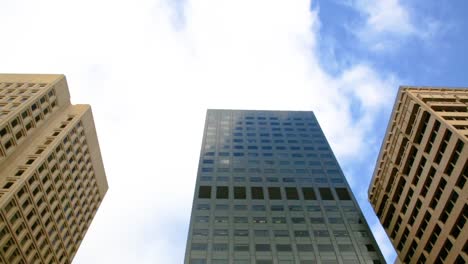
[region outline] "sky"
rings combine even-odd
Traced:
[[[282,1],[276,0],[100,0],[63,1],[57,0],[0,0],[0,73],[60,73],[66,75],[73,103],[91,103],[108,181],[110,187],[74,259],[74,263],[183,263],[184,253],[206,108],[277,110],[310,110],[314,111],[358,201],[387,261],[392,264],[396,255],[367,200],[367,190],[399,85],[432,86],[467,86],[467,51],[468,21],[465,15],[468,5],[467,1],[375,0]]]

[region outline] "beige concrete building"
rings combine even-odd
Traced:
[[[90,106],[86,105],[71,105],[65,75],[24,75],[0,74],[0,263],[70,263],[74,256],[108,188]]]
[[[383,226],[397,251],[399,260],[403,263],[468,263],[468,226],[466,222],[468,215],[468,187],[466,183],[468,176],[468,144],[468,89],[450,89],[419,87],[401,87],[399,91],[379,156],[369,191],[369,199]]]

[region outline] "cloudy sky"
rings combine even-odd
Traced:
[[[74,263],[182,263],[193,194],[205,112],[207,108],[286,110],[313,110],[317,117],[332,147],[388,261],[393,262],[395,254],[367,201],[367,189],[398,86],[402,85],[467,86],[468,42],[468,20],[464,17],[468,6],[467,1],[367,0],[290,1],[262,0],[88,0],[74,1],[52,0],[1,0],[0,5],[0,73],[64,73],[67,77],[73,103],[88,103],[92,105],[110,188],[77,254]]]

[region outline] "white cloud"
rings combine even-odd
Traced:
[[[15,1],[15,6],[5,6],[0,12],[0,31],[9,38],[0,42],[1,72],[64,73],[68,78],[73,103],[88,103],[92,105],[110,188],[76,256],[75,263],[182,263],[204,120],[206,108],[274,109],[289,110],[314,110],[336,154],[343,160],[359,157],[369,149],[366,138],[374,137],[372,127],[378,122],[379,112],[391,105],[388,98],[396,88],[394,77],[381,75],[369,65],[359,64],[343,70],[343,75],[336,77],[327,74],[320,66],[316,48],[318,17],[316,11],[310,11],[309,1],[248,1],[244,0],[182,1],[175,6],[169,1],[95,1],[87,0],[71,3],[55,0],[43,1]]]
[[[358,37],[372,49],[376,51],[389,51],[394,50],[399,46],[401,41],[411,37],[413,37],[424,40],[429,40],[439,33],[441,26],[437,20],[429,17],[417,17],[415,13],[407,6],[403,5],[400,0],[352,0],[347,3],[363,15],[365,22],[358,26],[354,25],[352,30]]]

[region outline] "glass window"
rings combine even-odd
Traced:
[[[207,243],[193,243],[191,246],[191,250],[201,251],[206,250],[207,250]]]
[[[247,206],[245,205],[234,205],[234,210],[237,211],[243,211],[247,210]]]
[[[264,196],[262,187],[251,187],[251,193],[252,199],[264,199]]]
[[[217,223],[228,223],[228,217],[224,216],[217,216],[214,218],[214,222]]]
[[[299,205],[290,205],[289,208],[290,211],[303,211],[301,206]]]
[[[223,204],[217,204],[215,207],[216,210],[227,210],[229,209],[229,205]]]
[[[271,248],[269,244],[256,244],[255,246],[255,250],[258,251],[271,251]]]
[[[266,210],[265,205],[252,205],[252,210],[255,211],[264,211]]]
[[[213,235],[216,236],[228,236],[228,230],[226,229],[215,229]]]
[[[249,244],[234,244],[234,251],[249,251]]]
[[[316,196],[313,188],[311,187],[303,187],[302,190],[303,196],[305,200],[316,200]]]
[[[289,237],[289,231],[287,230],[274,230],[273,233],[274,231],[274,236],[277,237]]]
[[[254,230],[254,236],[257,237],[268,237],[269,235],[269,234],[268,230]]]
[[[323,200],[334,200],[334,197],[333,196],[330,188],[319,188],[319,192],[322,199]]]
[[[272,200],[277,200],[281,199],[281,195],[280,188],[278,187],[268,187],[269,198]]]
[[[197,210],[210,210],[210,205],[208,204],[198,204],[197,206]]]
[[[245,177],[241,177],[237,176],[235,178],[234,176],[234,181],[237,182],[245,182],[246,178],[245,180]]]
[[[295,230],[294,232],[294,236],[297,237],[310,237],[309,231],[305,230]]]
[[[284,211],[284,206],[282,205],[271,205],[271,211]]]
[[[314,250],[312,245],[310,244],[297,244],[297,250],[300,252],[313,252]]]
[[[249,230],[245,229],[238,229],[234,230],[234,236],[238,236],[247,237],[249,234]]]
[[[200,223],[208,223],[209,221],[209,216],[198,216],[195,218],[195,222]]]
[[[276,224],[285,224],[286,222],[286,218],[284,217],[273,217],[272,220],[273,223]]]
[[[207,237],[208,235],[208,229],[194,229],[193,232],[193,237]]]
[[[293,217],[292,219],[291,217],[292,223],[297,224],[305,224],[306,222],[305,223],[305,218],[301,217]]]
[[[294,187],[286,187],[285,190],[286,194],[286,198],[289,200],[299,200],[299,195],[296,188]]]
[[[328,231],[326,230],[314,230],[313,233],[314,231],[314,236],[319,237],[330,237],[330,235]]]
[[[234,217],[234,223],[248,223],[248,218],[246,217]]]
[[[199,186],[198,198],[203,199],[210,199],[211,197],[211,186]]]
[[[244,187],[234,187],[234,199],[246,199],[246,188]]]
[[[318,244],[318,251],[321,252],[333,252],[334,250],[334,249],[333,245],[329,244]]]
[[[227,251],[228,249],[228,244],[226,243],[214,243],[213,246],[213,251]]]
[[[310,220],[311,224],[323,224],[325,223],[324,218],[320,217],[311,217]]]
[[[288,252],[292,251],[291,245],[287,244],[277,244],[276,247],[277,251],[282,252]]]
[[[216,198],[219,199],[229,199],[229,190],[227,186],[217,186],[216,189]]]
[[[267,221],[266,217],[253,217],[253,223],[267,223]]]
[[[351,200],[351,198],[347,189],[345,188],[335,188],[335,190],[340,200]]]

